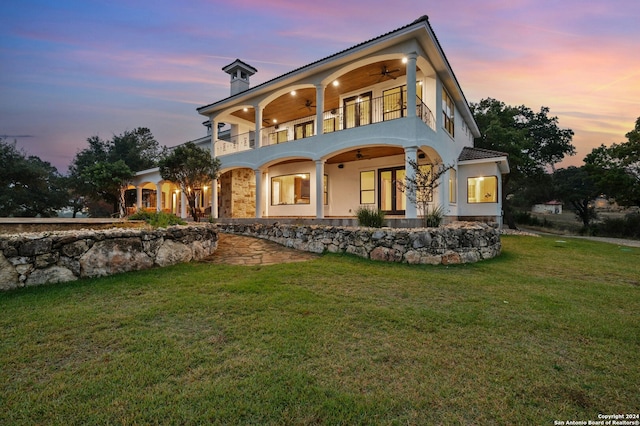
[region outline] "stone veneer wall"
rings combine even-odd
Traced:
[[[260,224],[218,223],[221,232],[252,236],[273,241],[285,246],[315,253],[330,252],[344,252],[375,260],[419,264],[454,264],[475,262],[497,256],[501,251],[501,243],[499,230],[481,222],[456,222],[437,228],[379,228],[343,227],[312,225],[296,225],[275,223],[271,225]]]
[[[252,169],[235,169],[221,175],[219,179],[221,186],[219,216],[223,218],[250,218],[255,216],[255,173]]]
[[[85,277],[105,276],[122,272],[145,269],[155,266],[164,266],[201,259],[213,254],[217,247],[218,233],[216,226],[212,224],[201,224],[186,226],[175,226],[164,229],[133,229],[115,228],[104,230],[83,230],[0,235],[0,290],[7,290],[21,287],[70,281]]]

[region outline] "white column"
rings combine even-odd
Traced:
[[[319,135],[323,134],[323,122],[324,100],[324,85],[320,84],[315,85],[316,89],[316,130],[315,135]]]
[[[417,149],[416,145],[411,147],[404,147],[405,155],[405,170],[407,182],[411,179],[415,179],[415,171],[410,161],[417,163]],[[405,217],[408,219],[413,219],[417,218],[417,208],[415,204],[409,201],[407,196],[406,204]]]
[[[137,209],[141,209],[142,207],[142,186],[136,186],[136,205]]]
[[[215,121],[213,116],[210,117],[211,135],[211,155],[214,159],[215,157],[215,145],[218,135],[217,122]]]
[[[316,218],[320,219],[324,218],[324,166],[325,160],[316,160]]]
[[[159,213],[162,209],[162,181],[156,183],[156,209]]]
[[[262,218],[262,194],[263,190],[262,185],[262,171],[259,169],[255,169],[255,184],[256,198],[255,203],[256,211],[255,218]]]
[[[407,87],[407,117],[416,117],[416,87],[417,73],[416,66],[417,54],[414,52],[412,52],[407,55],[406,73]]]
[[[212,184],[211,191],[211,214],[214,219],[218,219],[218,180],[216,179],[212,181],[211,186]]]
[[[184,191],[181,191],[181,206],[180,217],[183,218],[187,218],[187,200],[186,195]]]
[[[262,110],[259,104],[254,106],[255,112],[255,147],[256,149],[260,147],[261,147],[262,143],[261,135],[262,121]]]

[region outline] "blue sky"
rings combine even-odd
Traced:
[[[234,1],[200,0],[177,1],[119,0],[59,0],[55,1],[5,0],[0,5],[0,134],[17,140],[20,147],[65,171],[77,151],[86,147],[86,139],[96,134],[105,139],[140,126],[149,127],[161,145],[171,146],[206,135],[196,108],[229,96],[229,80],[221,68],[239,57],[259,70],[252,80],[254,85],[409,23],[426,14],[470,103],[490,96],[512,105],[525,105],[535,110],[547,105],[563,127],[574,129],[578,154],[564,164],[578,164],[594,146],[624,141],[624,134],[632,129],[640,111],[640,4],[638,0],[494,0],[432,2],[408,0],[301,1],[238,0]]]

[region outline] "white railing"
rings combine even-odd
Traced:
[[[396,102],[388,97],[382,97],[371,99],[364,99],[356,104],[323,112],[323,133],[330,133],[406,117],[407,113],[406,103]],[[261,129],[261,146],[273,145],[309,137],[316,135],[315,114]],[[255,131],[219,139],[215,142],[215,155],[218,156],[240,152],[255,148]],[[435,131],[435,119],[430,109],[422,102],[418,100],[416,107],[416,115],[428,126]]]

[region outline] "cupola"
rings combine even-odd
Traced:
[[[237,58],[234,62],[222,68],[222,70],[230,75],[230,95],[232,96],[247,90],[250,88],[250,77],[258,71],[258,70],[238,59]]]

